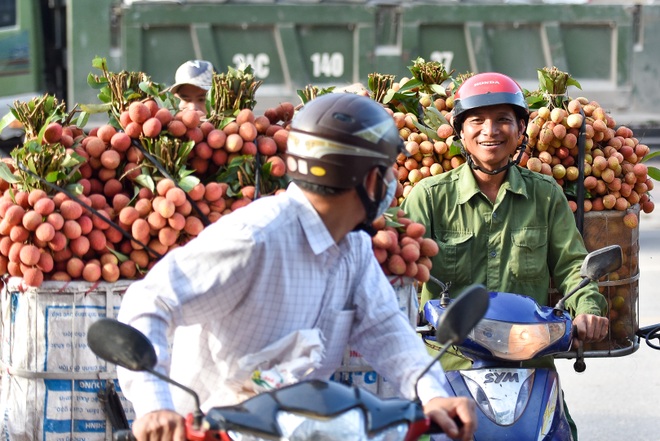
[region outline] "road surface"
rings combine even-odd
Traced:
[[[558,360],[557,363],[568,407],[578,427],[580,441],[606,441],[611,440],[660,441],[660,408],[658,401],[660,397],[660,351],[652,349],[643,342],[634,354],[621,357],[586,359],[587,370],[579,374],[574,371],[572,365],[574,360]],[[660,183],[656,183],[652,195],[656,205],[654,212],[641,215],[639,240],[640,244],[639,315],[640,327],[660,323]],[[649,165],[660,166],[660,162],[652,161]]]

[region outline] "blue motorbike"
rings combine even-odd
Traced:
[[[471,369],[447,372],[447,377],[456,395],[472,397],[477,404],[478,426],[475,441],[496,440],[539,441],[562,440],[573,440],[564,410],[559,377],[554,369],[521,367],[523,362],[549,355],[571,351],[574,330],[571,318],[564,305],[566,299],[588,284],[618,269],[622,262],[622,252],[618,244],[591,252],[585,259],[581,268],[582,282],[572,291],[564,296],[554,307],[540,306],[534,299],[523,295],[500,292],[490,292],[489,307],[484,317],[470,332],[465,340],[456,346],[462,354],[473,362]],[[424,306],[424,320],[429,324],[418,329],[424,339],[434,341],[433,330],[452,301],[448,295],[446,286],[436,280],[444,289],[440,299],[427,302]],[[578,371],[584,371],[583,353],[578,349],[574,367]]]

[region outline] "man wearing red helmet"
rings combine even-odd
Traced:
[[[520,86],[508,76],[498,73],[481,73],[468,78],[455,93],[451,122],[462,143],[466,163],[449,172],[424,179],[417,184],[405,199],[402,207],[411,219],[424,224],[428,235],[438,242],[441,252],[433,258],[432,275],[450,285],[450,294],[455,295],[474,282],[484,284],[489,290],[524,294],[535,298],[539,304],[547,304],[551,278],[559,292],[568,292],[580,283],[580,267],[587,253],[566,198],[554,179],[518,166],[527,136],[528,108]],[[573,316],[579,339],[585,342],[600,341],[607,335],[608,325],[606,299],[598,292],[596,283],[592,283],[567,300],[566,305]],[[444,369],[462,369],[469,366],[469,361],[457,353],[443,357]],[[422,302],[438,296],[439,286],[427,283],[423,287]]]
[[[124,296],[118,318],[142,331],[154,344],[159,355],[156,369],[198,392],[204,412],[211,406],[233,404],[254,372],[241,368],[241,361],[258,354],[297,333],[315,331],[321,336],[323,359],[310,366],[305,378],[329,378],[339,367],[348,344],[360,352],[379,373],[398,386],[403,396],[414,397],[416,380],[432,360],[406,318],[399,309],[395,294],[374,256],[370,236],[358,229],[369,225],[389,207],[397,183],[392,168],[398,154],[404,149],[392,117],[381,105],[366,97],[348,93],[323,95],[307,103],[292,120],[286,163],[293,182],[282,195],[262,197],[208,226],[197,238],[165,255],[142,280],[132,283]],[[132,402],[137,416],[132,429],[138,440],[184,440],[183,415],[192,410],[190,396],[147,374],[118,369],[118,377],[125,396]],[[418,391],[426,412],[452,437],[467,441],[471,440],[477,423],[473,400],[452,396],[440,366],[436,364],[420,379]],[[171,358],[168,349],[168,334],[175,332]],[[464,423],[460,429],[453,420],[456,416]]]

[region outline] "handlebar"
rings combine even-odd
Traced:
[[[133,433],[131,429],[121,429],[115,431],[113,435],[113,441],[136,441],[136,438]],[[429,427],[427,431],[428,434],[440,434],[444,433],[443,429],[438,425],[433,420],[429,418]],[[453,418],[455,423],[459,429],[463,426],[462,420],[457,416]]]
[[[429,423],[429,427],[426,433],[429,434],[440,434],[444,433],[444,430],[433,420],[429,418],[428,417]],[[463,422],[458,416],[454,416],[453,420],[459,429],[463,426]]]
[[[576,360],[573,365],[575,372],[581,373],[586,370],[586,364],[584,358],[584,345],[581,341],[579,345],[576,352]],[[577,328],[574,327],[571,333],[573,338],[578,338]]]

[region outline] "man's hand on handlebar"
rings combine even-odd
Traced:
[[[182,416],[173,411],[167,410],[160,410],[146,414],[135,420],[132,426],[133,434],[138,441],[186,441],[185,425],[185,421]]]
[[[603,340],[608,334],[609,322],[608,318],[590,314],[578,314],[573,320],[573,325],[576,330],[576,336],[578,340],[585,343],[592,342],[597,342]]]
[[[471,441],[477,428],[477,420],[474,401],[465,397],[452,397],[450,398],[435,398],[429,401],[424,407],[425,414],[441,427],[446,435],[453,439],[458,439],[462,441]],[[460,426],[456,424],[455,419],[460,420],[462,424]]]

